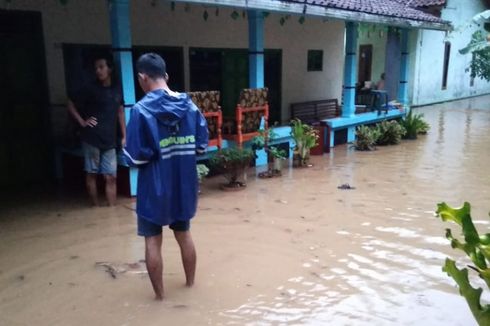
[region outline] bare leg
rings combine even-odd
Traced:
[[[106,195],[109,207],[110,206],[115,206],[117,194],[116,193],[117,189],[116,188],[116,177],[111,175],[105,175],[105,187]]]
[[[180,248],[182,261],[186,277],[186,285],[189,287],[193,286],[195,277],[196,263],[197,258],[194,244],[191,235],[190,231],[174,231],[174,236],[178,243]]]
[[[162,238],[162,234],[158,235],[149,237],[145,237],[145,253],[146,265],[149,275],[155,294],[155,300],[163,300],[164,291],[163,288],[163,261],[161,253]]]
[[[97,189],[96,181],[97,179],[97,174],[91,173],[87,173],[86,176],[86,186],[91,202],[93,206],[98,206]]]

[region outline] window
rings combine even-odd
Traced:
[[[442,89],[445,90],[447,87],[448,71],[450,56],[451,47],[451,43],[449,42],[445,42],[444,60],[443,71]]]
[[[470,79],[470,87],[474,87],[476,74],[475,73],[475,72],[473,68],[473,64],[471,68]],[[472,64],[475,60],[475,53],[472,53]]]
[[[308,50],[308,55],[307,70],[310,71],[322,71],[323,69],[323,50]]]

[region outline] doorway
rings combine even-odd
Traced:
[[[0,112],[0,191],[22,190],[27,186],[42,184],[52,180],[54,176],[50,119],[48,88],[46,73],[45,56],[41,14],[37,12],[11,11],[0,10],[0,69],[2,77],[0,79],[0,97],[2,101]]]
[[[222,49],[200,48],[190,48],[190,91],[220,90],[221,94],[221,104],[224,117],[234,117],[237,103],[239,96],[241,90],[249,87],[249,79],[248,50],[244,49]],[[282,54],[282,50],[265,50],[264,66],[265,74],[264,78],[265,86],[269,88],[270,123],[281,122],[281,84]]]
[[[367,81],[372,81],[372,63],[373,45],[360,45],[359,52],[359,61],[358,82],[360,87],[364,87],[364,83]]]

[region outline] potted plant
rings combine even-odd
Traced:
[[[356,138],[354,142],[354,146],[356,150],[363,151],[370,151],[376,149],[376,144],[380,136],[380,132],[378,128],[362,125],[357,127],[356,132]]]
[[[296,145],[294,149],[293,162],[293,167],[305,167],[309,166],[310,150],[313,147],[317,145],[318,137],[318,131],[311,126],[303,123],[299,119],[295,119],[291,121],[291,135],[295,141]]]
[[[401,124],[394,120],[390,121],[385,120],[375,125],[379,132],[379,137],[377,141],[377,145],[392,145],[399,144],[402,138],[406,133],[405,128]]]
[[[406,139],[417,139],[418,134],[426,134],[430,128],[430,126],[423,118],[423,114],[414,114],[412,110],[410,110],[406,117],[399,123],[406,129],[406,133],[403,138]]]
[[[268,168],[268,170],[259,174],[259,178],[269,178],[283,175],[282,174],[282,168],[283,162],[286,158],[286,151],[281,149],[276,146],[271,145],[277,137],[277,135],[274,131],[274,128],[270,128],[268,129],[260,131],[260,135],[255,137],[252,141],[252,148],[255,150],[259,150],[264,149],[267,154],[267,161],[272,163]]]
[[[222,190],[240,190],[246,188],[246,177],[245,173],[250,164],[250,163],[255,156],[253,151],[249,149],[239,148],[228,148],[218,151],[210,160],[211,166],[224,175],[228,183],[220,185]]]

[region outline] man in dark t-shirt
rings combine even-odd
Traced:
[[[116,204],[116,185],[117,163],[116,149],[117,145],[117,123],[119,123],[122,137],[121,142],[125,145],[125,120],[121,92],[112,82],[112,63],[109,58],[101,57],[94,61],[96,78],[95,82],[85,86],[78,92],[70,96],[68,107],[69,112],[82,128],[80,135],[84,154],[87,190],[93,205],[98,206],[97,188],[96,184],[97,174],[104,174],[106,196],[110,207]]]

